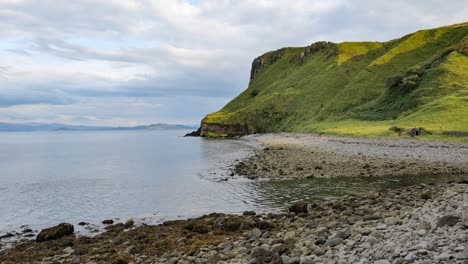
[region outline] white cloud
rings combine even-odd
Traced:
[[[187,1],[177,0],[121,0],[103,1],[85,0],[71,1],[49,0],[0,0],[1,37],[0,50],[0,116],[4,119],[20,121],[63,121],[87,124],[150,123],[163,121],[196,123],[205,113],[216,110],[247,86],[250,64],[253,58],[267,51],[287,46],[304,46],[319,40],[341,41],[350,40],[389,40],[417,30],[460,22],[468,16],[468,8],[465,1],[457,0],[451,2],[431,0],[426,1],[314,0],[287,1],[245,0],[232,1],[226,0]],[[130,107],[131,111],[120,111],[122,105]]]

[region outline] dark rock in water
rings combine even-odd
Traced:
[[[124,227],[128,229],[129,228],[133,226],[134,224],[134,220],[133,219],[129,219],[124,225]]]
[[[458,182],[461,184],[468,184],[468,179],[463,179]]]
[[[77,224],[81,226],[89,225],[89,223],[85,222],[81,222]]]
[[[256,215],[256,212],[252,211],[247,211],[243,212],[243,215],[246,216],[252,216]]]
[[[111,219],[107,219],[107,220],[102,221],[102,224],[106,224],[107,225],[112,224],[115,222]]]
[[[289,208],[289,212],[292,212],[298,214],[303,213],[307,214],[308,212],[308,204],[304,202],[299,202],[294,204]]]
[[[36,242],[41,242],[50,240],[54,240],[62,237],[70,235],[74,233],[74,226],[70,224],[66,223],[61,223],[59,225],[41,230],[42,231],[38,234],[36,238]]]
[[[437,225],[438,227],[447,226],[453,226],[459,222],[461,221],[461,217],[452,215],[447,215],[442,217],[438,220]]]
[[[29,229],[25,229],[21,232],[25,233],[29,233],[33,232],[33,230],[28,228]]]
[[[199,130],[193,131],[185,135],[185,137],[199,137],[201,134],[201,128],[197,129]]]
[[[8,233],[5,235],[0,236],[0,239],[9,238],[16,236],[15,235],[11,233]]]

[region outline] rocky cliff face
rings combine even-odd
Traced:
[[[243,125],[231,125],[223,124],[207,123],[203,123],[201,127],[201,131],[200,136],[204,137],[208,136],[208,137],[212,136],[221,137],[237,137],[245,135],[250,133],[249,132],[248,127]]]
[[[265,59],[261,57],[260,57],[253,59],[250,75],[250,81],[254,80],[256,76],[259,72],[265,68],[266,62],[265,64]]]
[[[303,63],[305,58],[309,55],[317,52],[330,46],[334,44],[335,43],[324,41],[318,41],[320,42],[316,42],[306,47],[303,52],[300,53],[299,58],[300,63]]]

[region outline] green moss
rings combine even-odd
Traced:
[[[309,53],[305,52],[312,47],[284,48],[261,56],[265,62],[265,66],[258,72],[245,91],[226,105],[221,111],[209,115],[202,121],[206,123],[237,124],[248,126],[252,131],[261,132],[291,131],[298,132],[318,132],[357,136],[393,137],[395,133],[388,130],[392,126],[409,128],[414,127],[423,127],[435,132],[433,138],[442,137],[442,131],[453,130],[468,131],[468,23],[420,31],[385,43],[371,42],[348,42],[324,45],[319,43],[321,48]]]

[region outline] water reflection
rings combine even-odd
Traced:
[[[328,199],[348,193],[393,188],[418,183],[444,181],[453,176],[429,177],[313,179],[298,181],[254,182],[243,179],[231,180],[229,167],[236,160],[252,152],[252,145],[242,140],[210,140],[199,138],[183,138],[179,136],[186,131],[128,131],[102,132],[1,133],[0,142],[0,232],[16,230],[25,223],[35,230],[62,222],[76,224],[81,221],[96,223],[109,218],[133,219],[154,223],[169,219],[191,217],[213,212],[240,213],[247,210],[266,211],[279,210],[298,200]],[[229,178],[229,181],[217,182],[223,178]]]

